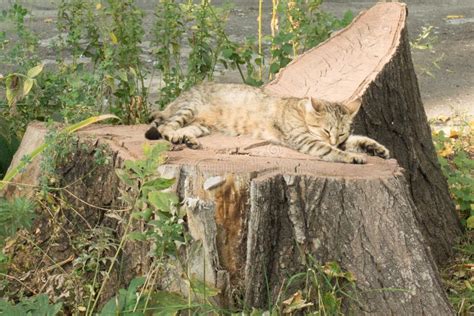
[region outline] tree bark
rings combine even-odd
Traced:
[[[452,244],[461,231],[437,162],[411,62],[405,27],[406,8],[397,2],[377,5],[357,18],[350,27],[296,60],[280,73],[277,79],[265,87],[268,92],[281,95],[312,96],[339,101],[361,96],[364,104],[356,119],[356,130],[378,140],[389,148],[399,162],[370,157],[366,166],[323,162],[289,149],[250,139],[212,135],[201,139],[204,149],[169,151],[167,163],[158,170],[163,176],[177,178],[174,188],[187,214],[187,226],[192,239],[188,247],[187,268],[178,266],[160,284],[173,292],[182,290],[181,270],[187,269],[190,274],[220,289],[219,304],[226,307],[241,304],[264,308],[277,297],[284,279],[306,269],[303,255],[310,255],[321,262],[336,261],[357,278],[357,301],[347,300],[347,311],[356,314],[395,315],[448,315],[453,313],[441,283],[435,258],[440,262],[448,257]],[[143,158],[142,147],[147,126],[98,126],[79,132],[79,143],[87,144],[87,149],[78,150],[59,172],[60,187],[68,187],[67,201],[75,207],[63,215],[69,226],[62,227],[65,232],[88,231],[90,226],[110,227],[119,239],[124,226],[109,214],[107,209],[120,207],[119,183],[113,169],[123,167],[123,161]],[[23,277],[33,262],[42,264],[45,252],[57,261],[77,254],[67,238],[62,239],[61,252],[43,245],[44,240],[56,241],[58,234],[48,230],[48,213],[35,225],[35,244],[44,248],[42,253],[23,245],[11,246],[15,253],[13,274],[34,288],[44,288],[44,284],[54,284],[50,274],[35,266],[37,273]],[[102,301],[106,301],[119,288],[126,287],[132,277],[146,273],[151,264],[141,244],[128,242],[119,259],[120,265],[113,274]],[[28,139],[39,139],[46,133],[43,124],[31,124],[16,156],[16,161],[35,147]],[[102,144],[107,146],[111,164],[98,169],[93,166],[94,155]],[[9,186],[7,196],[19,194],[18,186]],[[25,176],[22,180],[33,185],[38,182],[34,177]],[[66,272],[73,270],[70,263],[60,267]],[[38,173],[38,161],[29,166]]]

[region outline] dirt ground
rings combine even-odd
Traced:
[[[413,50],[413,59],[416,67],[423,100],[428,117],[433,118],[443,115],[449,116],[456,114],[474,116],[474,0],[407,0],[409,12],[408,25],[411,39],[415,38],[421,31],[423,26],[433,26],[432,36],[437,38],[433,50]],[[49,0],[23,0],[19,2],[34,12],[28,23],[42,38],[45,46],[54,35],[54,22],[56,17],[55,3],[59,1]],[[228,29],[232,37],[242,38],[256,32],[258,5],[258,0],[234,0],[235,6],[231,13]],[[325,10],[340,16],[347,10],[351,10],[356,14],[378,2],[369,0],[357,1],[337,0],[326,0],[323,6]],[[156,0],[137,0],[141,7],[151,14],[156,3]],[[224,81],[239,81],[238,75],[231,73],[226,73],[216,79]],[[0,0],[0,10],[7,7],[15,0]],[[264,1],[265,12],[270,12],[271,1]],[[220,4],[225,0],[214,0],[213,4]],[[45,60],[55,60],[53,56],[45,56]],[[269,26],[269,16],[267,21],[264,25]],[[53,23],[45,23],[51,18]]]

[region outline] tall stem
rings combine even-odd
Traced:
[[[259,6],[258,25],[258,51],[261,58],[263,55],[262,43],[263,39],[262,28],[263,5],[263,0],[259,0]],[[260,63],[259,68],[259,80],[262,80],[263,74],[263,63]]]

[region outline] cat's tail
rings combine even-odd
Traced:
[[[154,140],[161,139],[162,137],[161,133],[158,130],[156,126],[150,126],[150,128],[146,131],[145,135],[145,139],[146,138],[150,140]]]

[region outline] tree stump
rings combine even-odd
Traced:
[[[387,146],[399,161],[369,158],[367,165],[357,165],[322,162],[303,154],[264,142],[241,137],[235,138],[213,135],[202,138],[203,150],[169,151],[167,162],[159,170],[163,176],[176,178],[174,189],[187,213],[187,226],[193,239],[189,247],[194,250],[188,261],[191,274],[220,289],[220,305],[231,306],[242,300],[245,306],[265,307],[278,293],[283,279],[305,269],[301,253],[310,254],[321,262],[338,261],[345,270],[351,271],[357,279],[358,303],[348,302],[347,309],[355,314],[448,315],[453,313],[441,283],[435,258],[440,262],[446,258],[455,239],[461,231],[448,195],[446,183],[439,170],[411,61],[405,25],[406,6],[396,3],[377,4],[361,15],[347,28],[326,42],[297,59],[281,72],[276,80],[265,87],[268,92],[281,95],[303,96],[307,95],[339,101],[356,97],[362,97],[363,106],[356,120],[356,131],[374,138]],[[106,216],[106,208],[120,204],[118,182],[113,169],[122,167],[124,159],[141,159],[146,126],[102,126],[98,125],[78,133],[80,141],[89,145],[89,150],[77,155],[61,171],[60,186],[69,185],[70,201],[81,215],[76,228],[87,229],[81,221],[85,219],[93,224],[113,227],[119,236],[124,227]],[[109,288],[111,296],[119,287],[125,287],[133,276],[146,273],[150,263],[142,249],[130,242],[121,255],[121,277],[117,274]],[[46,133],[43,124],[30,124],[15,161],[34,148],[28,139],[37,139]],[[91,163],[96,149],[102,143],[110,149],[111,165],[91,172]],[[170,274],[170,290],[180,290],[178,271]],[[30,279],[30,286],[44,287],[44,278]],[[73,252],[67,244],[60,253],[63,257]],[[7,195],[18,194],[18,187],[9,186]],[[27,183],[35,183],[32,176],[23,178]],[[16,250],[28,252],[25,246]],[[15,266],[21,271],[21,262]]]

